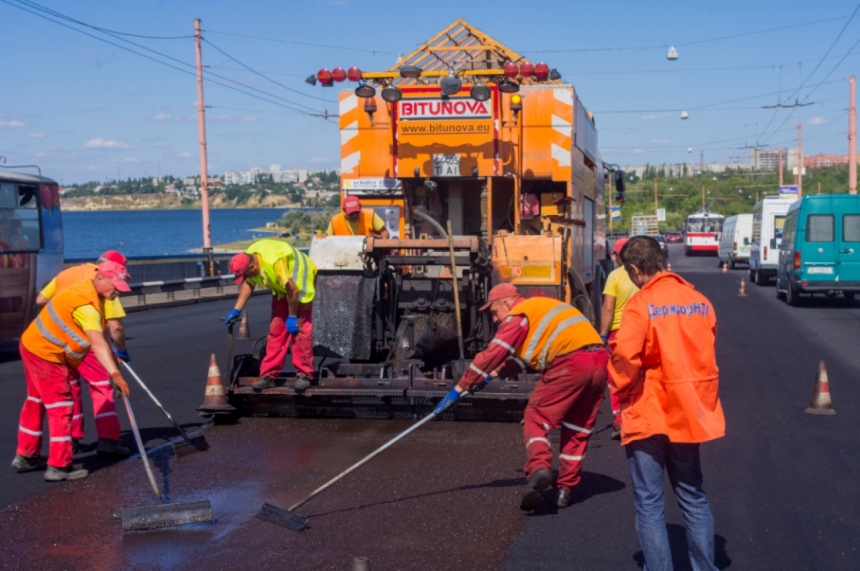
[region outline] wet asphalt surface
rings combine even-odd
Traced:
[[[111,512],[118,508],[154,505],[139,459],[110,466],[88,454],[80,460],[97,471],[85,481],[48,486],[38,473],[0,472],[0,568],[18,569],[245,569],[260,565],[291,569],[349,569],[353,556],[370,556],[372,569],[499,569],[508,570],[635,569],[641,566],[630,483],[622,449],[608,438],[609,411],[606,403],[584,465],[584,477],[570,508],[558,512],[546,504],[527,517],[518,511],[523,453],[518,424],[433,422],[298,511],[311,518],[310,529],[297,534],[253,517],[264,500],[285,507],[409,425],[400,421],[313,420],[255,418],[206,430],[212,450],[180,458],[159,457],[158,471],[174,503],[210,498],[217,522],[181,529],[124,534]],[[715,521],[718,569],[857,569],[860,543],[860,448],[858,444],[860,304],[819,298],[793,309],[776,299],[773,288],[747,284],[747,297],[736,296],[743,269],[720,275],[715,258],[686,258],[673,246],[672,266],[713,301],[719,321],[718,356],[728,436],[702,447],[705,482]],[[215,350],[224,366],[224,331],[216,319],[230,308],[225,301],[133,314],[127,319],[134,366],[181,423],[196,427],[209,353]],[[25,394],[19,361],[0,362],[0,445],[12,459],[18,410]],[[819,359],[826,361],[837,416],[804,415]],[[132,401],[148,447],[173,436],[172,428],[137,390]],[[670,495],[667,499],[667,521],[677,569],[687,569],[682,517]],[[262,334],[269,307],[265,296],[251,300],[252,334]]]

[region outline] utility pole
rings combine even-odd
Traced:
[[[700,150],[700,170],[701,176],[705,177],[704,176],[705,172],[704,167],[703,152],[704,151]]]
[[[783,158],[783,150],[781,147],[778,151],[778,160],[779,182],[779,187],[783,186],[783,164],[782,166]]]
[[[802,190],[803,168],[804,165],[802,149],[802,123],[800,120],[798,123],[798,149],[797,153],[798,159],[798,174],[797,181],[798,191],[797,193],[798,199],[802,198]]]
[[[197,83],[198,99],[198,127],[200,154],[200,166],[203,237],[203,250],[208,260],[207,276],[214,276],[214,262],[211,241],[208,182],[207,150],[203,88],[201,38],[201,24],[200,19],[194,19],[195,37]]]
[[[609,180],[608,198],[609,214],[609,229],[610,233],[613,232],[613,210],[612,206],[613,190],[612,185],[614,176],[611,176],[615,173],[610,173]]]
[[[704,213],[706,207],[705,200],[705,188],[703,183],[701,187],[702,205],[702,210]]]
[[[658,183],[656,178],[655,177],[654,184],[654,201],[655,215],[657,214],[658,206]]]
[[[857,137],[856,94],[855,89],[856,79],[854,75],[850,75],[849,128],[849,194],[857,194],[857,160],[856,156],[857,150]]]

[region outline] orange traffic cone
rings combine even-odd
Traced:
[[[668,272],[670,272],[672,271],[672,267],[670,262],[667,262],[667,264],[666,268]]]
[[[810,406],[804,411],[808,414],[821,415],[834,415],[837,413],[832,408],[829,384],[825,363],[822,360],[819,364],[811,398]]]
[[[727,267],[727,263],[723,263],[722,269],[722,273],[725,274],[726,274],[728,269]]]
[[[207,415],[218,414],[229,414],[236,411],[235,407],[229,404],[227,400],[226,393],[222,380],[220,369],[218,365],[216,355],[212,354],[211,356],[205,393],[203,404],[197,408],[198,411]]]
[[[742,278],[740,282],[740,289],[738,295],[738,296],[742,296],[740,297],[746,296],[745,287],[745,280]]]
[[[248,317],[247,312],[243,312],[238,333],[236,337],[237,340],[246,340],[251,338],[249,327],[249,321]]]

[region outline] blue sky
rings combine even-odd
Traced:
[[[203,19],[204,57],[212,72],[260,90],[285,105],[311,113],[336,112],[336,90],[306,85],[302,79],[322,68],[358,66],[364,70],[383,70],[459,17],[534,61],[546,61],[572,83],[596,119],[604,161],[625,164],[698,162],[701,149],[707,162],[748,156],[748,145],[794,146],[797,120],[804,124],[804,153],[847,153],[848,76],[860,70],[860,12],[848,25],[838,42],[832,44],[858,5],[852,1],[833,0],[823,3],[790,1],[658,2],[632,1],[554,2],[335,0],[229,2],[222,0],[42,1],[38,4],[96,27],[149,36],[189,36],[173,40],[126,38],[173,58],[172,65],[194,71],[193,18]],[[0,1],[0,42],[3,88],[0,98],[0,152],[10,164],[34,163],[63,183],[164,174],[189,175],[199,171],[195,106],[195,78],[14,8],[17,0]],[[339,166],[337,124],[207,83],[206,85],[210,174],[273,164],[323,169]],[[298,94],[252,74],[212,48],[217,47]],[[794,109],[761,109],[794,98],[815,104]],[[713,41],[702,41],[799,24],[792,28]],[[681,57],[672,63],[664,57],[669,44],[676,45]],[[89,33],[145,53],[151,53],[89,29]],[[681,121],[680,111],[688,110],[689,120]]]

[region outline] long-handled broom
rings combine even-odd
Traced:
[[[166,417],[180,433],[184,441],[172,444],[173,451],[178,456],[186,455],[198,451],[205,451],[210,448],[205,438],[202,434],[190,438],[185,431],[174,419],[131,367],[128,363],[121,362],[141,387]]]
[[[145,449],[128,398],[120,397],[125,404],[134,437],[150,483],[156,498],[162,505],[157,506],[126,509],[115,512],[114,516],[122,520],[123,531],[154,529],[210,521],[214,518],[209,500],[188,503],[166,504],[157,484]]]

